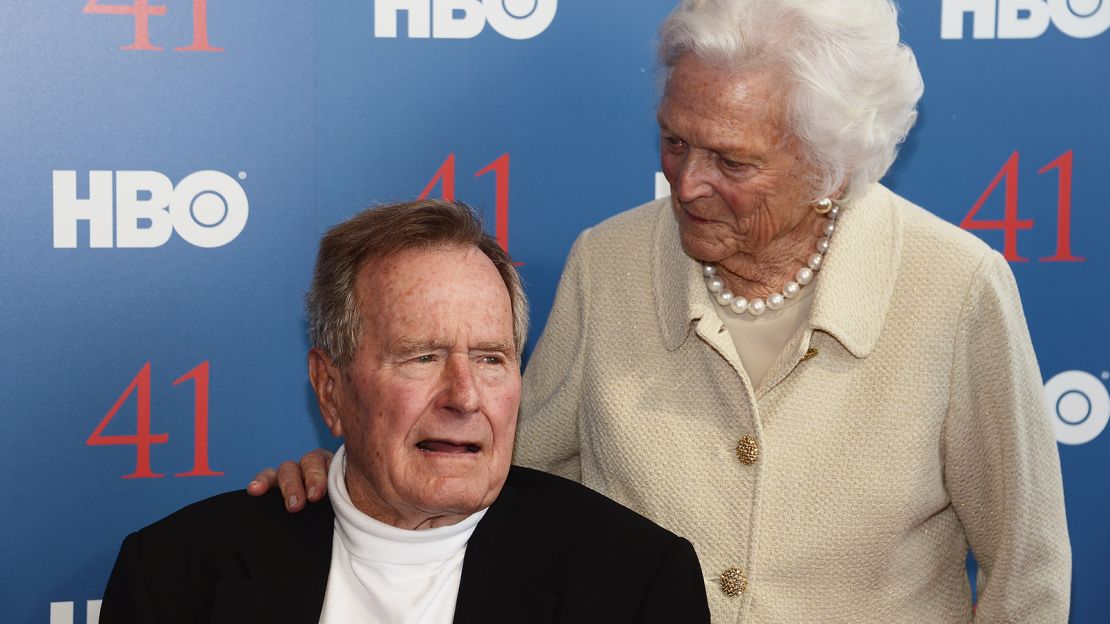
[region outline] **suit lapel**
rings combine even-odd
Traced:
[[[565,545],[546,528],[544,520],[531,513],[524,494],[513,485],[512,471],[506,484],[475,530],[468,543],[453,624],[518,624],[524,622],[543,624],[551,623],[558,601],[557,595],[548,589],[547,579],[558,580],[558,571],[550,568]],[[330,503],[321,502],[297,514],[286,514],[282,506],[275,506],[273,519],[260,534],[243,538],[235,554],[243,571],[242,578],[222,583],[215,595],[212,617],[213,623],[255,621],[278,622],[319,622],[330,567],[334,517]]]
[[[488,624],[529,622],[539,624],[551,622],[557,602],[557,595],[546,590],[544,583],[539,582],[560,546],[543,533],[541,523],[530,512],[521,492],[512,485],[512,472],[508,481],[475,530],[468,543],[453,624]]]
[[[256,537],[245,539],[235,554],[243,570],[243,578],[223,584],[217,590],[213,610],[213,622],[265,621],[270,622],[318,622],[321,610],[330,567],[334,517],[330,503],[326,500],[310,506],[299,514],[286,514],[283,508],[275,509],[280,516]]]

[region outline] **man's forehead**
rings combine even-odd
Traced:
[[[492,352],[515,356],[515,344],[513,339],[511,317],[498,321],[497,316],[490,316],[487,320],[475,315],[432,315],[401,315],[379,320],[373,327],[365,328],[373,334],[380,352],[399,356],[436,351],[465,352]]]
[[[365,331],[372,330],[389,350],[415,345],[472,348],[480,344],[512,344],[513,328],[512,308],[508,290],[492,262],[477,248],[440,248],[407,250],[362,267],[356,290]]]
[[[472,252],[481,252],[474,247],[445,246],[423,246],[403,248],[381,256],[373,256],[362,260],[358,269],[358,280],[361,286],[377,277],[388,277],[382,282],[403,281],[403,275],[389,275],[394,272],[405,273],[411,273],[431,267],[441,262],[445,255],[468,255]]]
[[[407,283],[405,276],[417,275],[422,271],[441,271],[465,265],[465,272],[473,275],[475,267],[487,267],[496,273],[497,269],[490,258],[477,247],[473,245],[457,245],[445,243],[441,245],[407,247],[379,257],[374,257],[363,260],[358,268],[358,281],[362,282],[379,276],[387,278],[384,282]]]
[[[470,284],[488,291],[503,291],[507,299],[508,291],[492,261],[480,250],[472,246],[444,246],[423,248],[407,248],[383,257],[364,261],[356,273],[355,294],[360,306],[369,301],[379,301],[386,298],[410,295],[434,295],[433,289],[450,288],[458,279],[463,278]]]

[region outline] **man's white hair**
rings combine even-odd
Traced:
[[[682,54],[692,53],[705,62],[719,66],[725,71],[770,71],[781,77],[785,91],[786,128],[800,141],[804,153],[817,174],[813,182],[819,199],[842,189],[845,200],[882,177],[894,161],[897,150],[917,118],[916,105],[923,92],[923,83],[913,52],[899,40],[896,5],[890,0],[682,0],[661,26],[659,52],[667,77]]]

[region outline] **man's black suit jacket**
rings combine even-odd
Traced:
[[[701,570],[691,543],[579,484],[541,472],[514,466],[500,495],[472,534],[466,551],[454,623],[554,624],[623,623],[696,624],[710,622]],[[256,622],[318,622],[329,573],[334,519],[331,505],[324,501],[296,514],[287,513],[277,492],[255,499],[242,492],[231,492],[196,503],[126,538],[107,586],[100,616],[100,623]]]

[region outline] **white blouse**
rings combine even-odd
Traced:
[[[787,300],[785,306],[778,310],[767,310],[762,316],[756,317],[749,314],[736,314],[718,305],[713,306],[724,327],[727,331],[753,388],[759,388],[764,375],[782,355],[791,340],[805,322],[809,320],[813,296],[820,275],[816,275],[812,284],[802,288],[797,298]]]

